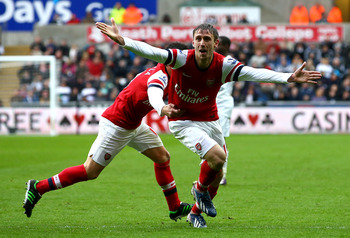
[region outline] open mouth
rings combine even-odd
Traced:
[[[200,49],[199,52],[202,54],[204,54],[208,52],[204,49]]]

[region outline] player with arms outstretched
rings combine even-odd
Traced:
[[[163,49],[153,47],[143,42],[133,40],[120,35],[118,28],[113,19],[111,19],[112,26],[101,22],[95,23],[98,29],[124,48],[149,59],[171,66],[173,70],[168,89],[168,102],[185,112],[180,116],[175,118],[169,118],[169,128],[173,135],[181,141],[186,146],[205,160],[202,164],[198,180],[192,189],[195,195],[196,203],[188,216],[188,221],[195,227],[200,228],[207,227],[205,220],[201,214],[201,210],[209,216],[215,217],[217,213],[212,201],[217,192],[222,176],[222,170],[226,157],[224,146],[225,142],[219,122],[216,103],[216,96],[222,84],[233,81],[250,81],[284,83],[292,82],[303,83],[313,83],[322,76],[319,72],[303,70],[305,63],[292,74],[274,72],[266,69],[256,69],[243,65],[232,57],[225,57],[213,51],[218,46],[218,32],[211,24],[201,24],[193,30],[193,50]],[[160,98],[158,104],[162,103]]]

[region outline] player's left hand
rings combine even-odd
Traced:
[[[304,68],[306,64],[306,62],[304,62],[290,77],[288,80],[288,82],[305,83],[317,84],[317,81],[314,81],[319,79],[323,76],[322,75],[320,72],[316,71],[310,71],[304,70]]]
[[[177,108],[174,104],[170,103],[171,104],[165,105],[162,109],[162,115],[164,115],[168,117],[169,118],[179,117],[182,116],[185,111]]]
[[[111,21],[112,25],[108,25],[102,22],[96,22],[96,26],[102,33],[106,35],[111,39],[120,45],[125,45],[124,38],[119,34],[119,30],[115,22],[114,18],[111,18]]]

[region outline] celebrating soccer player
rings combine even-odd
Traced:
[[[201,24],[193,30],[193,39],[192,44],[195,49],[187,50],[172,49],[168,50],[153,47],[148,44],[120,36],[118,27],[111,18],[112,26],[101,22],[95,23],[98,29],[124,48],[144,57],[172,67],[173,71],[168,88],[168,103],[184,111],[181,116],[174,118],[169,118],[169,128],[173,135],[177,138],[187,147],[204,159],[197,182],[192,188],[196,201],[187,219],[194,227],[200,228],[207,227],[206,222],[201,215],[201,211],[214,218],[217,213],[212,201],[217,192],[222,176],[222,170],[226,157],[224,146],[225,142],[219,122],[216,103],[216,96],[222,84],[233,81],[250,81],[280,83],[296,82],[301,83],[314,83],[322,76],[318,71],[304,71],[305,63],[293,73],[280,73],[264,69],[255,69],[244,65],[232,57],[226,57],[213,51],[218,45],[218,32],[211,24]]]

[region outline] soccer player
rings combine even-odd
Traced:
[[[104,34],[126,49],[146,58],[171,66],[173,70],[168,89],[168,103],[185,112],[181,116],[174,118],[169,118],[169,128],[173,135],[194,152],[206,161],[202,163],[198,181],[192,188],[196,201],[187,219],[194,227],[199,228],[207,227],[206,222],[200,213],[201,211],[214,218],[217,213],[212,201],[217,192],[222,175],[222,168],[225,162],[226,155],[224,146],[225,142],[219,122],[216,104],[216,96],[222,84],[233,81],[250,81],[284,83],[292,82],[303,83],[314,83],[322,76],[318,71],[304,71],[305,63],[293,73],[280,73],[264,69],[256,69],[243,65],[235,59],[218,54],[214,50],[218,45],[218,32],[211,24],[202,24],[193,29],[193,39],[192,44],[195,49],[187,50],[169,49],[167,50],[153,47],[146,43],[134,40],[121,36],[118,28],[113,19],[111,19],[112,26],[101,22],[96,23],[97,28]],[[160,106],[164,103],[159,101]]]
[[[148,69],[136,76],[125,89],[121,91],[112,105],[105,110],[99,123],[99,130],[97,138],[92,145],[85,163],[78,166],[67,168],[50,178],[39,181],[33,179],[28,181],[23,208],[27,217],[31,216],[32,210],[36,204],[46,192],[66,187],[82,181],[96,179],[102,171],[123,148],[127,145],[135,149],[151,159],[154,163],[155,177],[165,196],[169,209],[169,214],[170,218],[176,221],[180,218],[186,216],[190,212],[192,205],[186,203],[182,203],[179,199],[175,182],[170,167],[170,155],[164,146],[160,138],[151,127],[142,122],[142,118],[153,109],[150,103],[149,95],[156,93],[159,97],[163,98],[167,97],[167,87],[169,77],[172,71],[171,68],[159,63],[157,66]],[[165,105],[155,108],[160,116],[166,115],[170,118],[180,116],[184,113],[172,104]],[[176,43],[172,47],[186,48],[184,44]]]
[[[223,133],[223,135],[226,139],[230,134],[230,130],[231,116],[234,105],[234,99],[232,95],[233,87],[235,82],[228,82],[221,86],[216,98],[219,120]],[[216,52],[229,57],[229,50],[231,43],[230,39],[225,36],[219,36],[219,41],[218,45],[215,49]],[[221,180],[220,185],[226,185],[227,181],[226,182],[227,167],[229,151],[226,145],[226,160],[223,166],[223,177]]]

